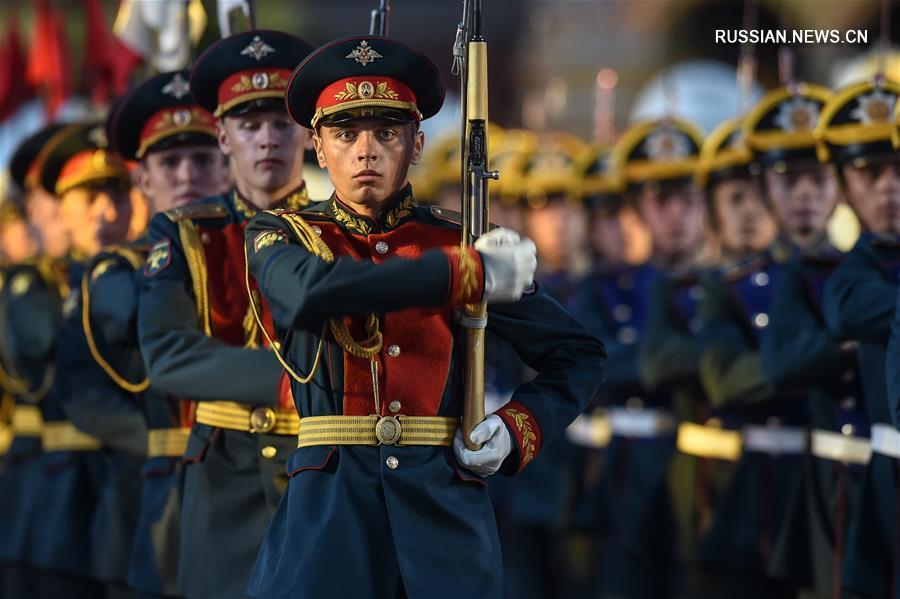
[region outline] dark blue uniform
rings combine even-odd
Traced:
[[[702,323],[700,334],[700,376],[713,408],[712,414],[725,429],[742,431],[743,451],[717,504],[710,527],[699,547],[698,562],[709,574],[710,594],[757,596],[761,593],[789,593],[789,589],[768,576],[769,565],[777,548],[777,540],[785,524],[787,501],[801,472],[805,447],[804,429],[807,419],[803,402],[776,393],[763,368],[760,352],[760,333],[768,326],[773,287],[782,268],[771,252],[748,257],[719,273],[711,273],[705,277],[700,312]]]
[[[0,560],[8,564],[1,595],[14,598],[37,596],[38,581],[31,565],[31,552],[39,539],[34,536],[33,529],[44,517],[43,507],[49,498],[41,495],[43,479],[41,434],[43,421],[39,402],[45,397],[54,376],[53,362],[63,294],[65,283],[62,263],[41,259],[32,263],[13,265],[3,269],[0,285],[0,382],[3,388],[3,409],[8,447],[4,447],[3,464],[0,474]]]
[[[95,360],[103,361],[109,369],[108,376],[128,393],[142,412],[149,431],[142,437],[150,442],[141,450],[148,453],[140,474],[142,486],[127,583],[143,595],[177,595],[177,571],[179,559],[182,476],[181,458],[186,444],[188,428],[184,428],[184,404],[177,399],[147,386],[137,338],[137,308],[142,272],[149,247],[144,240],[129,247],[107,249],[93,259],[89,268],[89,297],[90,332],[96,346]]]
[[[89,549],[92,577],[103,582],[126,585],[131,553],[140,504],[141,490],[140,472],[147,448],[147,430],[140,407],[133,396],[116,385],[92,358],[83,326],[83,300],[82,285],[88,264],[78,263],[71,269],[69,283],[72,293],[60,332],[57,359],[57,379],[60,407],[67,418],[77,430],[96,440],[103,448],[78,452],[78,457],[90,474],[95,499],[90,520]],[[114,345],[105,346],[101,338],[100,350],[106,355],[117,354],[123,359],[130,356],[122,355]],[[140,357],[130,355],[134,367],[123,370],[134,370]]]
[[[283,371],[252,320],[244,279],[244,227],[253,210],[234,191],[153,217],[150,227],[151,249],[142,286],[138,318],[141,351],[153,386],[160,391],[199,402],[184,459],[185,469],[179,588],[187,597],[242,597],[264,532],[285,484],[284,462],[296,445],[296,414],[279,408],[279,387]],[[273,429],[264,421],[251,433],[251,411],[270,416]],[[288,196],[287,205],[306,205],[305,189]],[[291,429],[288,415],[295,417]]]
[[[826,280],[844,256],[828,244],[819,249],[796,256],[784,264],[779,275],[769,313],[770,321],[762,336],[761,348],[764,368],[777,393],[805,396],[812,436],[812,452],[805,460],[802,480],[791,499],[788,520],[790,524],[782,531],[781,556],[773,565],[774,574],[804,588],[811,588],[822,594],[832,594],[836,581],[840,589],[841,558],[852,512],[856,501],[863,473],[869,429],[863,403],[855,348],[842,347],[827,328],[822,309],[822,294]],[[860,455],[843,454],[844,460],[837,459],[830,448],[848,440],[863,449]],[[844,439],[834,439],[835,435],[842,435]]]
[[[375,411],[370,360],[347,354],[331,335],[319,337],[328,318],[343,317],[359,340],[366,313],[380,314],[383,349],[372,358],[378,366],[382,413],[431,418],[459,416],[461,408],[461,333],[453,321],[453,307],[474,299],[480,290],[463,285],[475,264],[459,260],[459,226],[416,204],[406,189],[388,201],[377,222],[349,211],[336,199],[315,205],[300,215],[337,258],[329,263],[300,246],[290,223],[291,214],[260,213],[246,229],[250,269],[270,303],[275,322],[284,333],[282,348],[290,367],[308,377],[321,340],[321,358],[309,384],[292,383],[294,403],[302,418],[327,415],[367,417]],[[501,554],[491,505],[483,480],[460,467],[447,447],[420,445],[323,445],[302,446],[288,459],[290,481],[259,556],[249,592],[256,597],[394,597],[403,592],[411,597],[496,597],[502,593]],[[515,473],[538,456],[541,447],[558,435],[592,397],[603,375],[604,348],[540,288],[515,303],[490,306],[488,327],[513,346],[523,361],[538,372],[536,379],[517,388],[510,402],[497,413],[509,428],[515,446],[503,469]]]
[[[836,339],[858,341],[860,369],[867,413],[872,425],[895,425],[887,394],[884,368],[887,343],[893,321],[898,275],[900,271],[900,242],[893,238],[883,239],[869,233],[864,233],[825,284],[823,306],[826,322]],[[843,571],[843,584],[845,588],[864,594],[884,597],[897,588],[896,546],[897,510],[896,460],[874,451],[865,473],[860,494],[850,526]]]
[[[611,442],[604,452],[602,465],[592,478],[599,478],[598,492],[588,495],[603,525],[606,541],[602,556],[603,588],[613,596],[653,597],[672,595],[675,576],[676,538],[667,473],[674,450],[675,419],[667,389],[648,390],[641,382],[639,356],[647,335],[653,333],[650,324],[652,291],[656,281],[666,276],[656,266],[646,264],[638,267],[625,267],[609,272],[597,272],[587,277],[580,286],[576,314],[604,343],[609,355],[609,374],[596,401],[608,410],[612,434]],[[655,572],[654,577],[645,576],[648,570]]]

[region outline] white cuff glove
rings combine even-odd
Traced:
[[[462,438],[461,430],[457,429],[453,443],[454,454],[461,465],[473,471],[483,477],[496,473],[511,450],[511,440],[509,431],[499,416],[495,415],[490,415],[476,427],[469,436],[473,443],[485,443],[480,450],[474,451],[467,449]]]
[[[474,247],[481,255],[484,263],[485,283],[484,298],[488,303],[499,302],[512,302],[518,300],[525,290],[533,286],[533,279],[537,264],[535,245],[529,238],[521,238],[513,230],[498,228],[483,235],[475,242]]]

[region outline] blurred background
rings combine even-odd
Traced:
[[[737,72],[741,44],[716,44],[715,29],[854,29],[868,32],[867,44],[816,44],[792,46],[793,77],[834,87],[873,71],[880,40],[900,40],[897,18],[891,26],[881,27],[883,4],[880,0],[514,0],[485,0],[487,37],[490,47],[490,111],[492,120],[501,127],[568,133],[586,142],[609,143],[634,119],[670,114],[694,121],[706,132],[779,82],[779,45],[755,45],[756,78],[743,97],[738,93]],[[66,121],[103,115],[112,101],[132,84],[156,72],[186,66],[222,34],[222,12],[243,0],[2,0],[0,10],[0,190],[6,189],[6,165],[18,142],[51,119]],[[449,96],[442,113],[424,124],[427,139],[437,140],[458,128],[458,80],[450,74],[451,50],[463,3],[453,0],[393,0],[389,34],[424,50],[444,72]],[[368,32],[370,13],[377,0],[256,0],[252,3],[258,27],[288,30],[317,43]],[[328,179],[311,175],[311,190],[328,193]],[[888,65],[888,76],[900,77],[900,63]]]

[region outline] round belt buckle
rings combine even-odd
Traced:
[[[401,434],[401,426],[399,420],[393,416],[384,416],[379,419],[375,426],[375,435],[380,444],[387,445],[394,445],[399,441]]]
[[[250,431],[254,433],[267,433],[271,431],[276,427],[277,417],[275,410],[269,407],[258,407],[253,410],[250,415]]]

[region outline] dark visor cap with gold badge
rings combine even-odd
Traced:
[[[130,184],[130,173],[119,155],[107,149],[106,133],[102,124],[83,124],[66,128],[54,141],[41,165],[40,182],[43,188],[50,193],[59,196],[74,188],[84,186],[97,187],[110,184],[127,188]]]
[[[334,124],[357,118],[375,118],[407,122],[418,122],[436,114],[443,104],[445,92],[444,83],[436,66],[422,53],[392,39],[375,36],[366,36],[338,40],[322,46],[303,61],[294,72],[288,85],[286,98],[289,115],[300,125],[313,128],[325,124]]]
[[[39,181],[40,166],[54,137],[67,127],[63,124],[55,123],[44,127],[21,142],[15,151],[10,161],[9,168],[11,178],[21,190],[26,191],[38,185]]]
[[[240,33],[223,39],[209,47],[197,60],[191,72],[190,83],[191,92],[199,105],[219,118],[226,116],[236,116],[262,110],[284,110],[284,93],[293,69],[315,48],[312,44],[294,35],[279,31],[259,29]]]
[[[778,88],[768,93],[753,107],[749,110],[744,121],[744,137],[755,158],[761,165],[773,168],[777,173],[789,170],[803,170],[815,167],[818,162],[816,154],[816,142],[814,131],[823,107],[831,92],[822,86],[801,82]]]
[[[216,121],[212,113],[200,107],[191,95],[188,81],[190,74],[187,70],[156,75],[142,83],[131,91],[117,106],[109,128],[110,146],[125,158],[140,159],[149,153],[188,144],[217,145]]]

